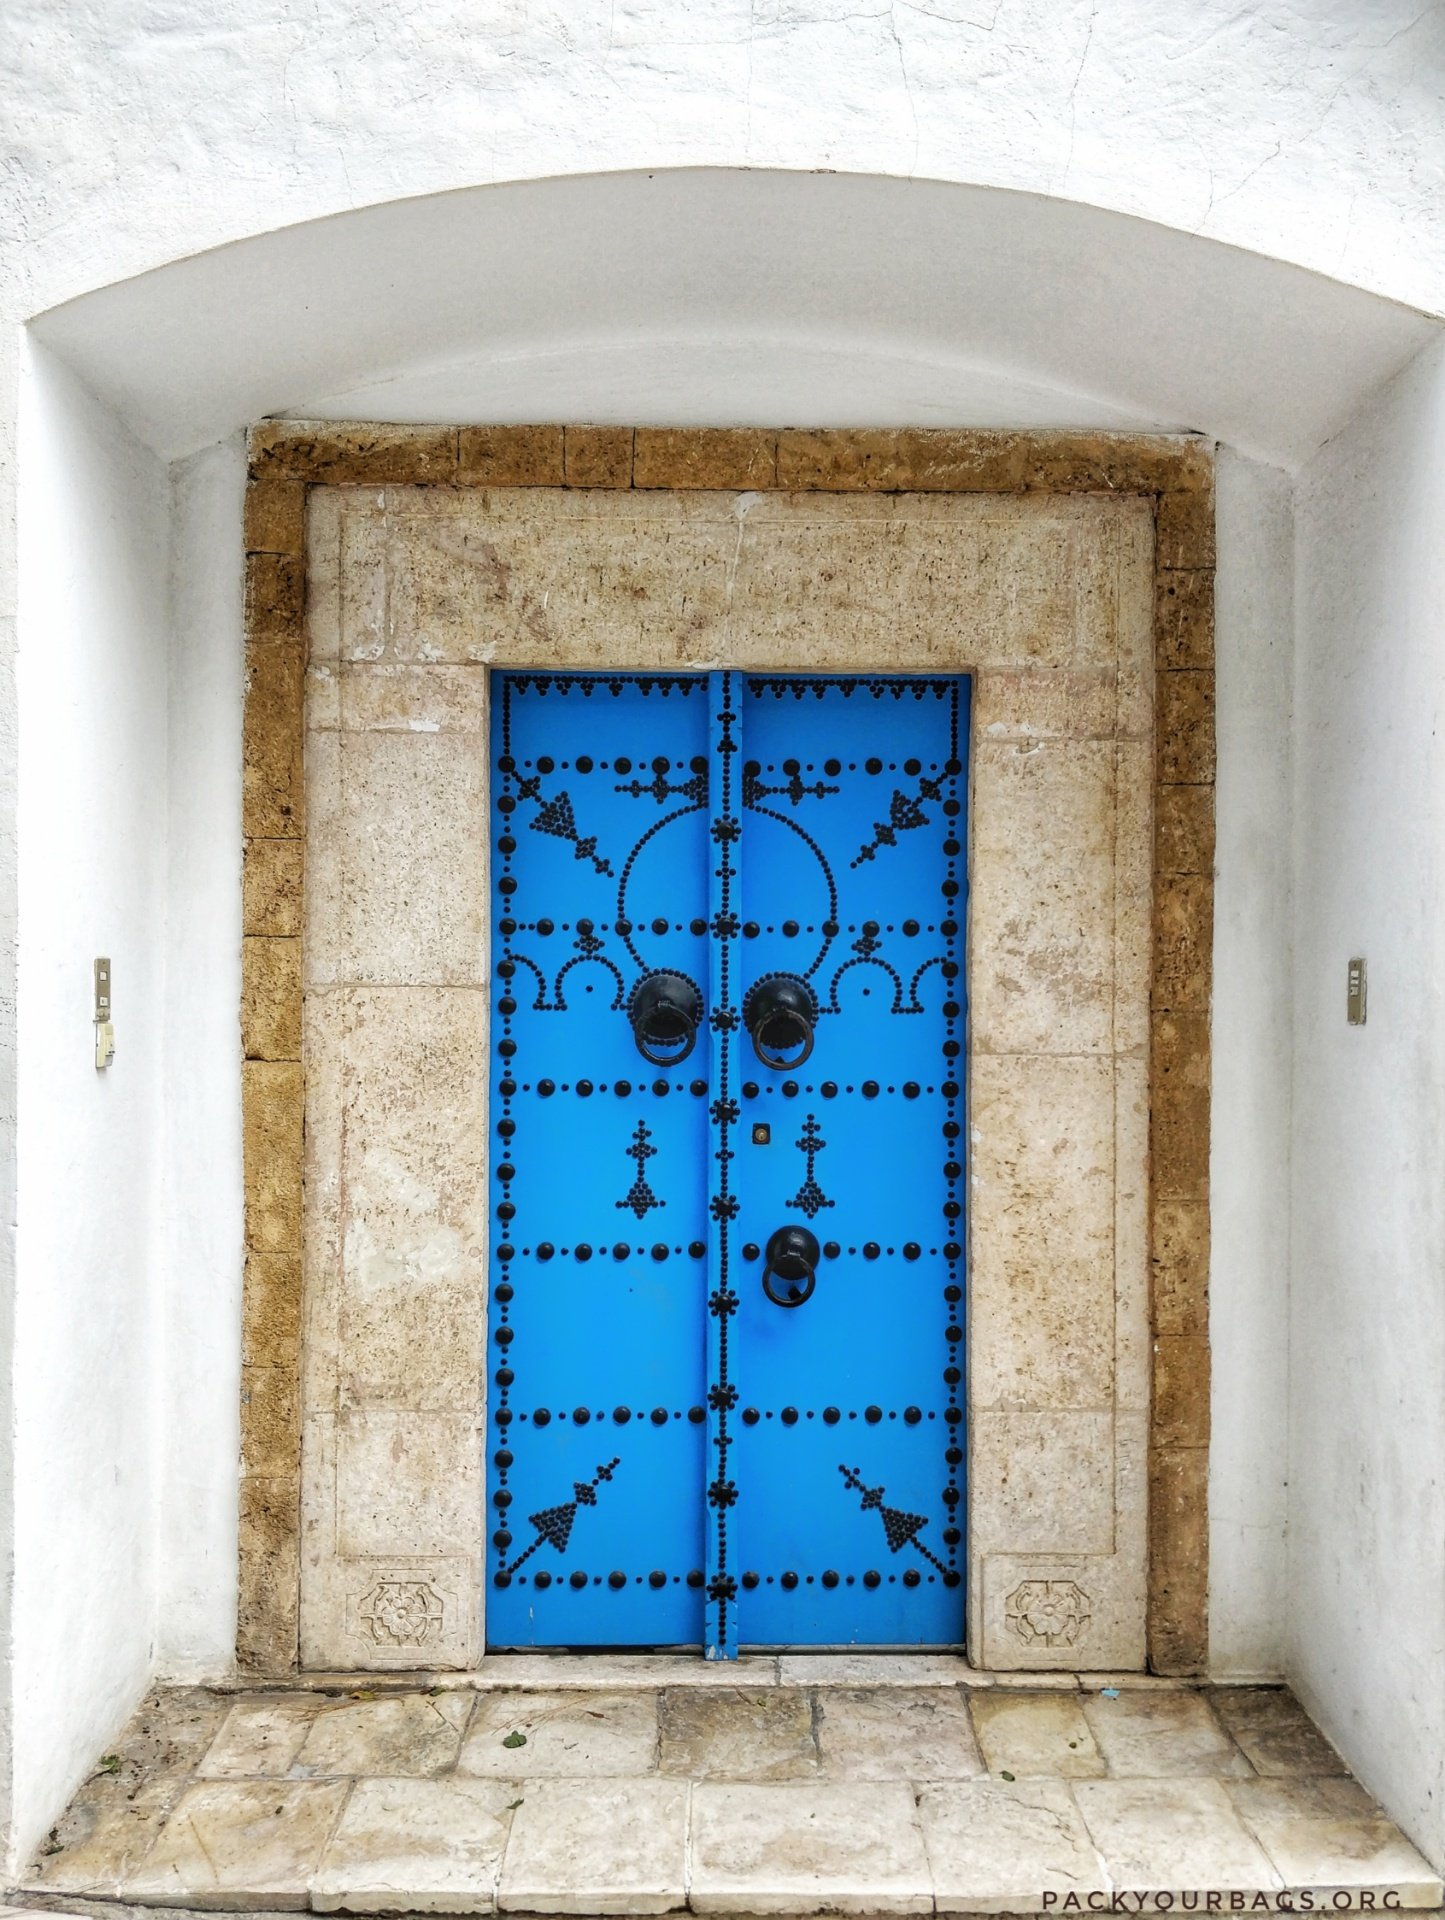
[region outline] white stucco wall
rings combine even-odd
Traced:
[[[1445,13],[1418,0],[1327,0],[1305,9],[1263,0],[940,0],[774,0],[495,0],[460,10],[449,0],[279,0],[261,11],[241,0],[182,6],[162,18],[143,0],[86,11],[13,0],[0,31],[0,119],[9,149],[0,245],[26,274],[31,309],[221,241],[345,208],[481,182],[620,168],[706,165],[836,169],[1017,187],[1120,209],[1301,263],[1428,308],[1445,307],[1445,236],[1437,217],[1445,142],[1439,96]]]
[[[239,874],[241,783],[244,444],[238,436],[171,468],[171,606],[168,747],[167,932],[165,986],[166,1108],[162,1267],[163,1375],[159,1391],[157,1670],[168,1679],[190,1681],[227,1672],[235,1645],[242,1248],[239,1009],[241,933]]]
[[[1210,1663],[1221,1679],[1278,1678],[1284,1666],[1289,1257],[1287,1201],[1291,1110],[1291,851],[1289,838],[1293,648],[1291,487],[1285,474],[1225,451],[1218,456],[1216,619],[1218,768],[1217,772],[1211,1251]]]
[[[37,352],[24,370],[22,444],[27,482],[20,525],[22,568],[17,681],[20,740],[19,1180],[21,1193],[14,1351],[15,1457],[13,1644],[15,1822],[33,1842],[130,1711],[151,1667],[154,1638],[162,1321],[160,1307],[164,1030],[162,996],[166,915],[167,499],[165,471],[66,370]],[[92,960],[111,957],[119,1049],[104,1073],[94,1067]]]
[[[1431,349],[1323,451],[1302,477],[1298,502],[1298,636],[1295,702],[1295,1110],[1288,1623],[1289,1666],[1307,1705],[1433,1860],[1445,1857],[1445,1179],[1445,782],[1442,778],[1445,649],[1445,349]],[[1369,964],[1368,1024],[1346,1025],[1346,966],[1353,955]]]

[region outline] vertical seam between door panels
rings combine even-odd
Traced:
[[[732,1082],[738,1012],[734,1005],[737,914],[734,895],[739,876],[740,823],[733,813],[733,762],[740,744],[734,736],[733,672],[726,670],[708,675],[710,780],[715,797],[710,836],[717,853],[709,865],[712,1102],[709,1113],[718,1178],[708,1206],[709,1281],[707,1430],[709,1455],[706,1653],[710,1659],[735,1659],[738,1637],[735,1615],[738,1586],[730,1565],[728,1518],[738,1494],[730,1477],[730,1413],[738,1395],[730,1377],[729,1324],[739,1299],[731,1280],[731,1224],[739,1205],[731,1181],[733,1128],[739,1113]]]

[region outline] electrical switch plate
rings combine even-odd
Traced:
[[[1360,1026],[1366,1024],[1366,961],[1362,958],[1354,958],[1348,963],[1347,978],[1347,1020],[1349,1024]]]
[[[112,1019],[111,976],[111,963],[109,958],[101,957],[94,961],[94,995],[95,1063],[97,1069],[107,1068],[113,1061],[115,1053],[115,1037]]]

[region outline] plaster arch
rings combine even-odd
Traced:
[[[36,317],[33,336],[62,357],[164,459],[183,456],[264,415],[501,422],[567,418],[651,424],[1082,426],[1200,430],[1277,465],[1297,465],[1435,333],[1426,316],[1309,271],[1146,220],[1036,193],[857,174],[700,168],[559,177],[413,197],[266,232],[97,290]]]

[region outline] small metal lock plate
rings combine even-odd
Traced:
[[[771,1134],[770,1125],[766,1123],[754,1123],[751,1132],[752,1143],[756,1145],[770,1145]]]

